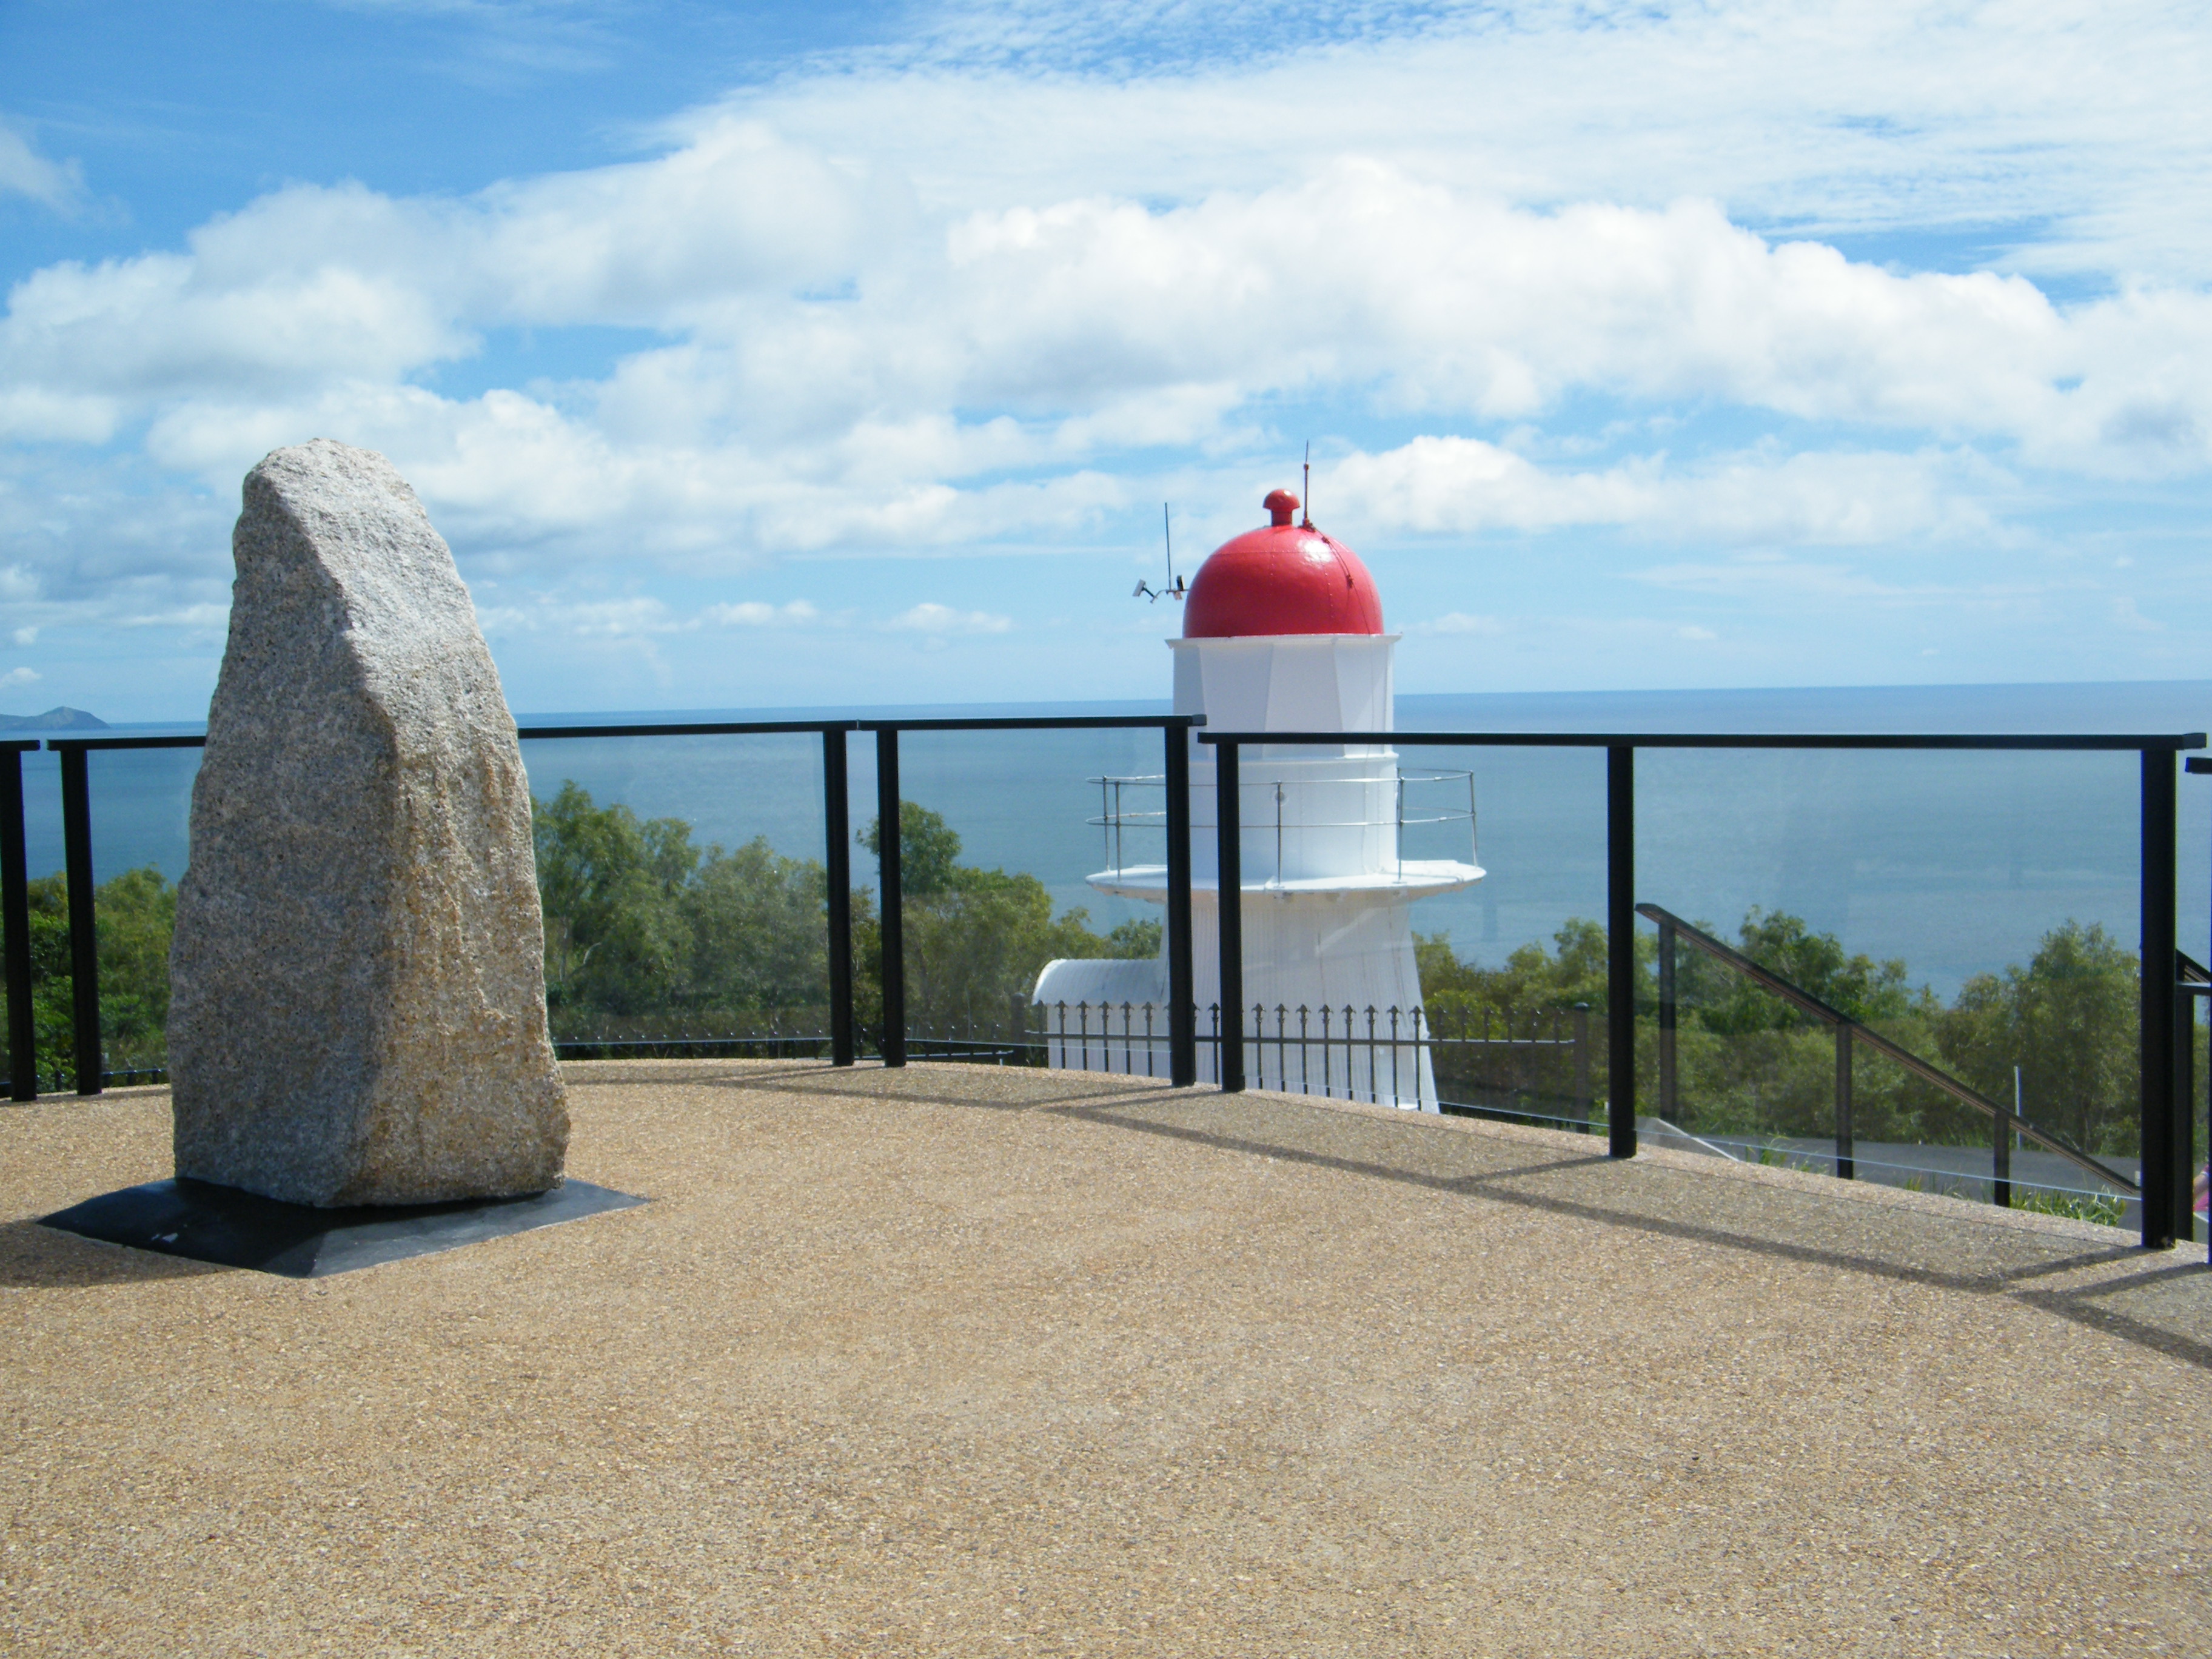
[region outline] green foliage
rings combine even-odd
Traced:
[[[1927,1015],[1936,1008],[1931,992],[1909,988],[1905,963],[1894,959],[1878,963],[1864,955],[1847,956],[1834,935],[1815,933],[1800,917],[1753,908],[1741,924],[1737,947],[1745,956],[1832,1007],[1873,1026]],[[1705,954],[1687,947],[1678,947],[1678,997],[1698,1009],[1698,1023],[1707,1030],[1730,1034],[1825,1027],[1822,1023]],[[1716,933],[1710,924],[1699,924],[1702,932]]]
[[[1119,923],[1104,937],[1104,948],[1095,953],[1100,957],[1121,959],[1152,959],[1159,957],[1163,950],[1164,926],[1159,919],[1134,919]]]
[[[940,815],[912,801],[902,800],[900,806],[900,872],[902,895],[908,897],[931,898],[951,890],[959,878],[958,856],[962,840]],[[880,859],[882,848],[880,817],[859,835],[858,841],[872,856]]]
[[[770,1015],[791,1015],[790,1029],[817,1029],[828,994],[824,870],[817,861],[783,857],[761,838],[733,849],[693,844],[690,825],[674,818],[642,819],[620,803],[602,807],[571,781],[549,801],[533,801],[533,839],[545,926],[548,999],[556,1037],[757,1030]],[[910,1024],[923,1030],[973,1021],[996,1031],[1046,962],[1056,957],[1151,957],[1158,954],[1160,923],[1127,921],[1101,938],[1080,908],[1054,916],[1048,890],[1034,877],[960,865],[960,839],[939,814],[908,801],[901,811]],[[96,896],[103,1042],[110,1071],[162,1066],[176,891],[155,869],[130,871],[100,886]],[[65,875],[58,872],[29,884],[33,983],[37,1043],[47,1080],[70,1085],[74,1035]],[[864,1024],[880,1020],[880,925],[872,892],[854,894],[856,1010]],[[873,824],[859,839],[872,851],[879,842]]]
[[[1501,969],[1486,969],[1455,957],[1448,934],[1415,935],[1416,952],[1425,1003],[1434,1013],[1491,1010],[1501,1014],[1567,1009],[1583,1002],[1601,1020],[1608,1006],[1608,953],[1604,927],[1596,922],[1576,917],[1553,934],[1553,950],[1533,942],[1512,951]],[[1653,948],[1648,940],[1639,940],[1639,978],[1649,979]]]
[[[1972,980],[1948,1009],[1924,987],[1912,988],[1905,963],[1848,954],[1835,936],[1814,931],[1799,917],[1753,908],[1740,925],[1735,947],[1749,958],[1949,1071],[1990,1099],[2010,1103],[2014,1065],[2020,1066],[2026,1115],[2093,1152],[2132,1155],[2136,1134],[2137,963],[2135,956],[2097,927],[2069,922],[2046,934],[2030,963]],[[1686,944],[1677,951],[1677,1070],[1683,1127],[1697,1133],[1822,1137],[1833,1132],[1836,1049],[1833,1029]],[[1416,936],[1425,1000],[1439,1030],[1486,1015],[1525,1017],[1587,1003],[1598,1023],[1607,1007],[1605,935],[1600,924],[1577,918],[1555,933],[1553,946],[1523,945],[1495,969],[1457,959],[1446,936]],[[1987,1142],[1989,1119],[1861,1045],[1853,1053],[1854,1129],[1860,1139],[1966,1145]],[[1639,932],[1636,974],[1639,1015],[1638,1097],[1656,1102],[1656,936]],[[1591,1056],[1593,1097],[1607,1097],[1607,1059],[1601,1044]]]
[[[1056,958],[1156,956],[1161,927],[1157,920],[1125,923],[1103,938],[1090,928],[1088,910],[1075,907],[1054,917],[1049,891],[1035,876],[962,866],[960,838],[940,815],[912,801],[901,802],[900,841],[908,1025],[916,1031],[1001,1031],[1011,1025],[1016,997],[1026,997],[1045,963]],[[872,909],[865,925],[855,916],[856,1005],[864,1023],[880,1023],[881,932]],[[880,854],[882,823],[878,818],[857,839],[868,851]]]
[[[2124,1216],[2124,1202],[2116,1196],[2039,1188],[2014,1189],[2012,1208],[2110,1226],[2119,1226]]]
[[[1427,1027],[1445,1038],[1513,1035],[1570,1036],[1585,1022],[1594,1037],[1584,1057],[1590,1105],[1607,1097],[1607,1073],[1603,1033],[1609,993],[1606,930],[1597,922],[1576,917],[1556,932],[1551,950],[1534,942],[1513,951],[1500,968],[1486,969],[1455,956],[1447,934],[1414,936]],[[1571,1050],[1486,1050],[1442,1047],[1431,1054],[1439,1097],[1457,1103],[1566,1119],[1578,1117],[1584,1109]],[[1639,984],[1650,979],[1651,951],[1639,940]]]
[[[614,1020],[675,1016],[714,1024],[773,1009],[818,1006],[826,1000],[825,878],[818,862],[781,857],[760,838],[734,850],[693,846],[689,824],[672,818],[642,820],[627,805],[597,806],[587,792],[568,781],[550,802],[533,801],[533,832],[541,901],[545,915],[548,994],[556,1036],[596,1034]]]
[[[642,820],[622,804],[602,807],[571,781],[549,802],[532,803],[540,893],[546,917],[548,987],[556,1036],[757,1028],[769,1012],[791,1012],[801,1026],[817,1018],[827,1001],[826,877],[818,861],[783,857],[759,838],[733,851],[692,845],[690,826],[676,819]],[[1045,962],[1057,957],[1157,954],[1158,923],[1128,923],[1101,939],[1080,908],[1054,917],[1049,891],[1035,877],[961,865],[961,839],[940,815],[908,800],[900,811],[908,1025],[921,1031],[973,1024],[994,1033],[1009,1022],[1014,994],[1027,992]],[[872,891],[854,893],[855,1013],[864,1027],[881,1023],[881,926]],[[880,825],[872,822],[856,839],[872,854],[880,851]]]
[[[154,867],[124,872],[96,888],[94,894],[103,1050],[107,1070],[157,1069],[167,1062],[164,1030],[169,1002],[167,956],[175,915],[176,890]],[[49,1087],[58,1075],[63,1087],[74,1085],[75,1027],[66,876],[57,872],[28,884],[34,1030],[41,1069]]]
[[[1943,1058],[1962,1079],[1995,1099],[2010,1101],[2013,1066],[2019,1066],[2027,1115],[2041,1126],[2059,1131],[2086,1150],[2130,1156],[2136,1150],[2139,981],[2136,957],[2100,927],[2069,922],[2045,936],[2030,964],[1972,979],[1938,1025]]]

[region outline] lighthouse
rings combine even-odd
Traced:
[[[1256,1085],[1436,1110],[1410,911],[1415,901],[1468,886],[1485,873],[1473,860],[1473,800],[1467,774],[1405,773],[1388,744],[1246,745],[1239,773],[1245,1007],[1220,1010],[1215,769],[1211,749],[1192,744],[1194,954],[1201,1079],[1218,1079],[1218,1042],[1241,1032],[1248,1075]],[[1385,733],[1394,727],[1394,647],[1373,580],[1353,550],[1298,519],[1298,498],[1279,489],[1264,500],[1272,522],[1231,539],[1209,556],[1188,589],[1182,637],[1171,640],[1175,712],[1203,715],[1214,731]],[[1042,969],[1031,1000],[1042,1007],[1052,1066],[1166,1075],[1167,966],[1158,961],[1055,960]],[[1144,803],[1159,779],[1100,779],[1109,866],[1087,878],[1098,891],[1165,903],[1166,864],[1125,861],[1121,851],[1164,819]],[[1407,825],[1466,820],[1468,860],[1405,858]]]

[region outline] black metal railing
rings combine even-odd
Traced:
[[[898,742],[901,732],[1152,728],[1163,732],[1167,801],[1167,899],[1170,1082],[1197,1081],[1197,1015],[1192,969],[1189,738],[1215,750],[1221,1006],[1243,1006],[1238,764],[1243,747],[1380,743],[1407,747],[1567,747],[1605,750],[1607,775],[1608,1152],[1618,1158],[1635,1154],[1634,757],[1639,748],[1887,750],[2133,751],[2140,757],[2142,1239],[2147,1248],[2168,1248],[2188,1224],[2193,1172],[2193,1113],[2179,1109],[2191,1085],[2180,1056],[2186,1032],[2176,1010],[2198,990],[2176,983],[2176,755],[2206,746],[2204,734],[1809,734],[1408,732],[1192,732],[1204,717],[1174,715],[652,723],[520,727],[522,739],[814,732],[823,741],[832,1060],[854,1061],[848,816],[845,757],[848,734],[864,730],[876,736],[881,836],[883,1062],[897,1066],[908,1059],[898,836]],[[96,1095],[103,1083],[88,765],[93,751],[202,746],[204,738],[187,735],[46,738],[60,760],[77,1092]],[[22,839],[21,754],[40,744],[19,738],[0,744],[0,945],[5,951],[12,1096],[33,1098],[37,1080]],[[1220,1087],[1232,1092],[1247,1083],[1243,1043],[1218,1046]]]
[[[1638,749],[2106,752],[2140,756],[2140,913],[2139,1113],[2142,1152],[2142,1241],[2146,1249],[2168,1249],[2191,1231],[2194,1125],[2179,1063],[2176,836],[2178,754],[2206,747],[2206,734],[1814,734],[1391,732],[1207,732],[1195,739],[1216,751],[1221,999],[1225,1005],[1243,1004],[1243,981],[1238,768],[1242,748],[1387,743],[1401,747],[1540,747],[1602,749],[1607,769],[1608,1152],[1615,1158],[1633,1157],[1637,1149],[1635,963],[1634,757]],[[1243,1056],[1231,1047],[1220,1086],[1231,1091],[1244,1086]]]
[[[688,736],[818,734],[823,751],[830,1056],[835,1065],[850,1066],[859,1053],[854,1014],[848,736],[864,730],[876,737],[878,791],[883,1019],[878,1048],[884,1065],[907,1063],[898,786],[899,735],[902,732],[1157,730],[1163,732],[1170,843],[1165,945],[1171,991],[1180,1006],[1194,1005],[1190,895],[1188,733],[1204,716],[1168,714],[528,725],[517,727],[522,741]],[[89,1097],[125,1075],[106,1071],[101,1036],[88,759],[95,751],[204,747],[203,734],[48,738],[44,745],[59,756],[72,984],[75,1091]],[[11,1094],[18,1100],[36,1099],[38,1088],[23,841],[21,756],[40,744],[26,738],[0,744],[0,918],[4,916]],[[1172,1076],[1185,1085],[1196,1082],[1195,1028],[1188,1014],[1170,1034]],[[609,1044],[572,1040],[556,1045],[566,1055],[606,1049]]]
[[[40,746],[37,739],[0,740],[0,969],[5,975],[11,1099],[27,1102],[37,1098],[38,1086],[21,755]]]

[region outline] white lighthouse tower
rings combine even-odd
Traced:
[[[1401,775],[1395,750],[1380,744],[1246,746],[1240,766],[1245,1009],[1217,1011],[1219,979],[1213,751],[1194,742],[1191,769],[1194,960],[1201,1079],[1218,1077],[1217,1036],[1241,1029],[1252,1084],[1435,1110],[1437,1096],[1419,1012],[1422,999],[1409,914],[1414,900],[1468,886],[1485,873],[1473,862],[1403,858],[1401,836],[1407,822],[1466,817],[1473,854],[1471,794],[1459,808],[1436,785],[1466,775]],[[1175,712],[1203,714],[1216,731],[1385,732],[1394,728],[1393,655],[1399,636],[1386,634],[1374,581],[1352,550],[1296,518],[1298,499],[1280,489],[1266,497],[1272,524],[1229,540],[1206,560],[1188,589],[1183,637],[1173,641]],[[1057,960],[1046,965],[1036,986],[1054,1066],[1166,1075],[1167,978],[1164,961]],[[1088,878],[1098,890],[1165,903],[1165,864],[1126,865],[1118,852],[1132,829],[1163,817],[1133,804],[1158,780],[1105,780],[1110,867]]]

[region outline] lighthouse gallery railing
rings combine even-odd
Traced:
[[[1313,781],[1303,777],[1246,779],[1240,786],[1247,792],[1261,791],[1263,802],[1271,803],[1275,884],[1284,880],[1285,834],[1330,830],[1390,830],[1393,861],[1402,877],[1406,828],[1465,823],[1470,861],[1479,863],[1479,825],[1474,775],[1471,769],[1399,769],[1393,776],[1394,811],[1390,815],[1342,818],[1316,818],[1285,811],[1291,793]],[[1125,790],[1146,799],[1152,790],[1166,788],[1165,775],[1097,775],[1085,780],[1101,789],[1101,813],[1085,822],[1102,830],[1105,875],[1118,878],[1128,870],[1124,838],[1130,831],[1164,833],[1168,817],[1167,809],[1126,806]],[[1462,785],[1467,797],[1463,810],[1455,802],[1426,810],[1428,802],[1416,800],[1414,812],[1408,813],[1408,789],[1455,792]],[[1215,830],[1218,823],[1201,816],[1191,820],[1194,831]],[[1249,830],[1267,828],[1267,818],[1255,824],[1240,813]],[[1357,780],[1329,780],[1330,784],[1357,784]]]

